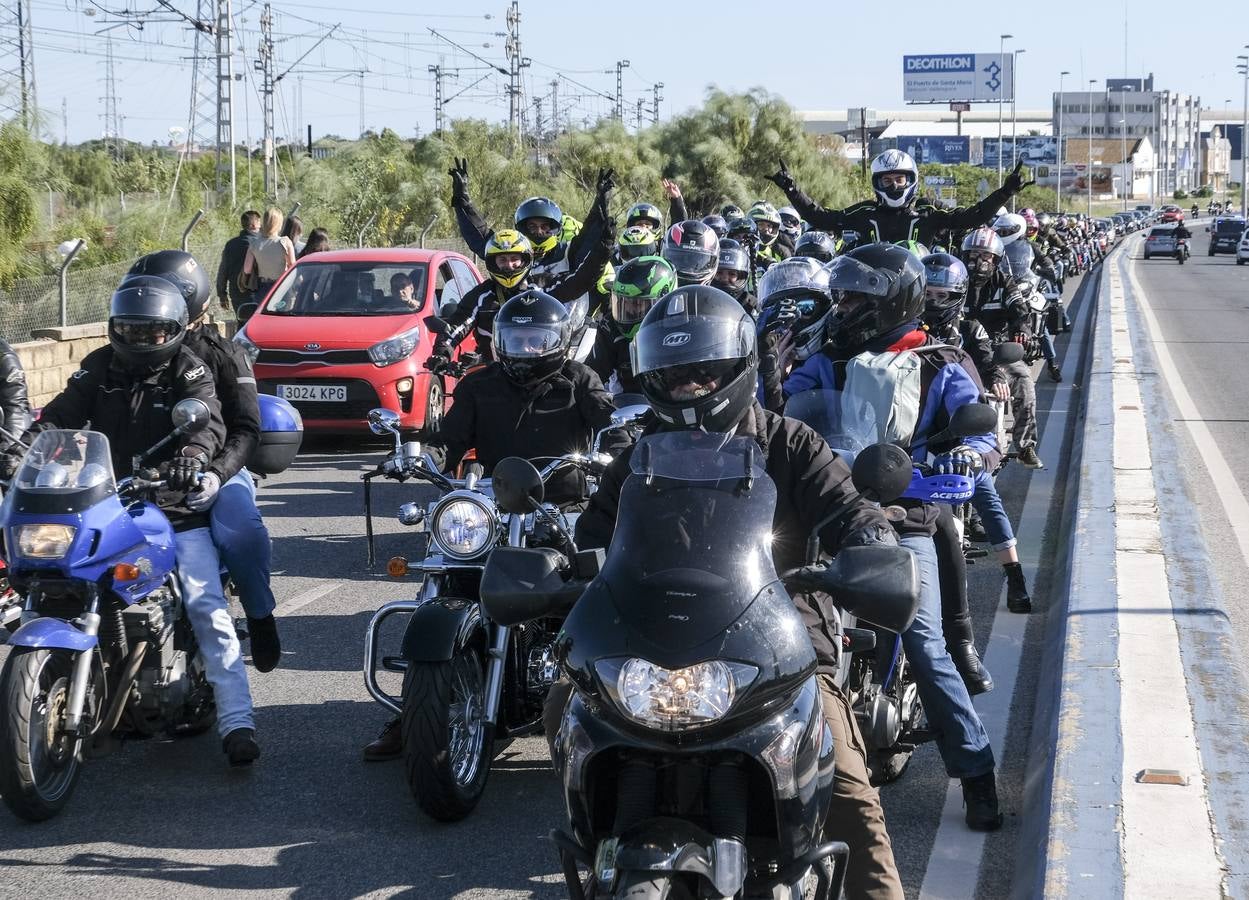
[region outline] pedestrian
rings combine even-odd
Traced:
[[[239,283],[239,279],[249,247],[258,236],[261,219],[261,214],[255,210],[248,210],[240,216],[241,229],[238,235],[228,240],[223,248],[216,281],[216,290],[219,301],[225,310],[235,309],[252,299],[252,294],[243,291]]]
[[[255,283],[254,294],[262,299],[276,281],[295,263],[295,252],[291,240],[280,235],[284,217],[282,211],[273,206],[265,213],[259,239],[248,250],[243,265],[241,279],[246,283],[249,279]]]
[[[302,239],[304,228],[302,221],[297,215],[293,214],[287,217],[285,225],[281,235],[291,240],[297,258],[307,244]]]
[[[327,251],[332,249],[327,230],[319,227],[313,229],[309,235],[309,239],[298,254],[298,258],[301,259],[313,253]]]

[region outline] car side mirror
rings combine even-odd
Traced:
[[[255,302],[248,302],[240,305],[236,311],[236,316],[237,320],[240,325],[245,324],[258,310],[259,304]]]
[[[541,504],[544,497],[544,486],[539,472],[529,461],[519,457],[507,457],[500,461],[495,467],[491,475],[491,482],[496,503],[500,509],[507,513],[522,514],[528,513]]]

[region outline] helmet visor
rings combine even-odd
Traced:
[[[668,260],[682,277],[698,280],[704,279],[716,270],[719,252],[706,249],[675,246],[664,246],[662,253],[663,257]]]
[[[643,374],[650,392],[662,401],[671,402],[682,402],[699,399],[709,395],[731,381],[742,364],[742,359],[726,359],[677,365]]]
[[[495,328],[494,342],[498,352],[512,359],[537,359],[562,350],[570,338],[570,325],[566,322],[561,325],[517,324],[509,322],[501,322]]]
[[[612,294],[610,307],[613,320],[622,325],[631,325],[641,321],[654,304],[655,298],[647,296],[622,296],[616,292]]]
[[[165,344],[179,332],[179,324],[166,320],[156,320],[144,318],[114,317],[111,324],[114,336],[122,343],[137,350],[152,348]]]
[[[622,260],[630,260],[645,256],[655,255],[658,243],[653,241],[648,243],[638,243],[636,244],[624,243],[619,244],[619,253]]]
[[[740,319],[728,319],[719,317],[674,315],[658,320],[653,327],[648,325],[641,328],[635,338],[635,371],[638,375],[677,366],[707,363],[724,360],[737,361],[754,353],[756,340],[752,320],[744,313]]]
[[[815,261],[805,257],[799,257],[791,261],[785,261],[770,267],[760,280],[758,291],[761,303],[784,296],[800,293],[805,296],[826,292],[829,285],[829,278],[827,270]]]
[[[890,291],[891,280],[873,268],[856,259],[845,256],[836,258],[824,268],[828,274],[828,286],[833,299],[839,302],[846,294],[861,294],[871,296],[886,296]]]

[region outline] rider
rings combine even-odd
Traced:
[[[792,256],[793,245],[789,238],[781,234],[782,218],[773,205],[764,201],[759,201],[752,205],[747,216],[754,221],[758,234],[759,244],[756,254],[756,263],[765,268],[774,263]]]
[[[822,263],[829,263],[839,250],[838,246],[840,242],[825,232],[816,230],[808,230],[799,237],[796,243],[794,256],[804,256],[813,258]]]
[[[712,279],[711,284],[738,300],[744,309],[753,316],[757,316],[759,311],[759,302],[757,297],[750,289],[752,272],[748,253],[737,241],[726,238],[720,241],[717,270]]]
[[[781,220],[781,234],[787,237],[789,245],[793,248],[803,231],[803,224],[800,214],[791,206],[782,206],[777,210]]]
[[[648,225],[641,223],[627,226],[618,239],[617,247],[612,260],[613,266],[619,265],[630,260],[644,256],[657,255],[659,246],[660,236],[657,230],[653,229]]]
[[[700,220],[684,220],[673,224],[666,233],[660,254],[676,269],[679,285],[708,284],[717,272],[719,253],[719,239],[711,228]]]
[[[628,211],[626,215],[625,225],[626,229],[641,224],[657,234],[663,232],[663,219],[662,214],[658,207],[651,203],[641,202],[633,205]]]
[[[1053,265],[1047,257],[1037,255],[1036,248],[1026,238],[1028,227],[1027,219],[1020,214],[1004,213],[995,218],[992,226],[1005,248],[1020,241],[1031,250],[1028,271],[1015,270],[1011,272],[1016,282],[1027,280],[1034,284],[1034,289],[1039,290],[1038,279],[1043,278],[1052,281],[1057,277]],[[1049,377],[1055,382],[1062,382],[1062,375],[1052,335],[1046,324],[1046,319],[1042,317],[1040,333],[1036,335],[1043,356],[1046,361]],[[1007,265],[1015,265],[1017,258],[1008,256]]]
[[[249,358],[239,345],[222,337],[215,328],[204,327],[211,296],[207,275],[190,253],[179,250],[163,250],[138,258],[127,275],[152,275],[167,279],[181,292],[187,305],[188,323],[184,345],[207,364],[212,375],[226,429],[225,444],[201,477],[201,488],[188,495],[187,506],[194,511],[210,510],[210,527],[215,545],[237,588],[248,622],[253,664],[259,672],[269,672],[281,662],[281,646],[274,615],[276,603],[270,584],[271,540],[256,504],[256,484],[245,466],[260,441],[261,424],[256,382]],[[210,481],[220,490],[205,491],[202,483]]]
[[[604,321],[605,327],[597,328],[594,346],[587,363],[610,389],[615,388],[617,392],[636,393],[640,391],[632,370],[630,347],[641,321],[654,303],[677,287],[677,272],[668,261],[659,256],[646,256],[627,262],[617,270],[610,303]]]
[[[13,445],[13,440],[25,432],[30,426],[33,420],[28,394],[26,377],[21,361],[17,354],[7,342],[0,338],[0,426],[5,430],[0,432],[0,452]]]
[[[207,428],[172,442],[148,459],[165,470],[167,487],[156,498],[175,531],[177,567],[184,606],[201,652],[216,701],[218,729],[230,766],[248,766],[259,757],[247,674],[220,577],[220,563],[206,513],[189,508],[189,491],[210,503],[218,485],[211,479],[200,480],[225,447],[226,433],[210,370],[185,344],[188,314],[183,294],[169,280],[155,276],[128,276],[112,296],[108,325],[109,344],[88,354],[60,394],[43,407],[39,421],[26,432],[27,441],[43,430],[95,428],[108,436],[114,471],[120,477],[132,475],[133,457],[148,450],[175,430],[170,412],[178,401],[192,397],[205,402],[211,413]],[[4,461],[9,475],[19,460],[10,454]]]
[[[453,403],[427,447],[441,469],[453,470],[471,447],[476,449],[476,461],[483,466],[487,477],[502,458],[515,455],[534,460],[590,450],[593,433],[610,426],[614,407],[598,375],[590,368],[568,358],[573,329],[569,311],[563,302],[539,290],[528,290],[508,300],[495,316],[495,348],[498,361],[468,373],[456,386]],[[569,468],[549,478],[545,495],[551,502],[574,508],[586,501],[586,482],[580,470]],[[363,749],[366,762],[397,758],[402,748],[398,717],[387,723],[377,738]]]
[[[812,228],[838,232],[848,229],[858,232],[864,242],[879,241],[892,243],[910,239],[932,246],[942,230],[961,231],[977,227],[989,221],[996,209],[1030,183],[1023,180],[1022,161],[1007,177],[1003,186],[972,207],[949,210],[938,207],[930,201],[917,199],[919,172],[914,160],[904,152],[894,149],[878,155],[871,163],[872,184],[877,200],[863,202],[842,210],[830,210],[820,206],[798,188],[783,160],[777,173],[768,178],[782,190]]]
[[[896,539],[879,509],[856,494],[847,468],[816,433],[803,424],[766,411],[754,400],[757,369],[754,323],[736,300],[709,286],[682,287],[654,306],[635,337],[634,363],[653,412],[645,432],[689,428],[747,436],[757,441],[778,491],[773,552],[778,572],[802,563],[809,534],[817,531],[827,553],[858,544],[894,544]],[[903,894],[877,791],[869,782],[863,741],[848,702],[833,680],[841,641],[828,623],[832,617],[825,597],[799,593],[793,598],[804,619],[817,656],[822,703],[836,756],[833,800],[826,826],[830,837],[845,841],[852,848],[845,893],[851,897],[901,898]],[[627,450],[610,466],[575,529],[578,548],[608,547],[612,541],[621,487],[630,470]],[[571,686],[562,680],[553,687],[543,713],[548,741],[555,737]]]
[[[928,436],[942,429],[958,407],[980,402],[981,389],[960,363],[964,353],[939,341],[918,327],[924,308],[925,269],[914,254],[898,246],[878,243],[864,246],[834,260],[826,269],[836,307],[829,323],[830,343],[789,376],[783,387],[787,397],[811,389],[839,390],[873,407],[881,441],[899,443],[918,461],[926,461],[930,452],[936,454],[935,469],[969,475],[994,467],[1000,457],[992,435],[973,435],[954,446],[929,447]],[[914,673],[920,697],[949,776],[962,779],[967,825],[974,830],[993,831],[1003,824],[996,793],[994,753],[963,681],[946,648],[942,631],[939,572],[933,536],[939,511],[935,504],[903,499],[895,502],[905,510],[905,518],[895,524],[902,545],[913,551],[921,570],[921,606],[914,622],[901,638]]]

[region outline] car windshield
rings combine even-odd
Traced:
[[[1168,237],[1172,237],[1174,234],[1174,228],[1169,227],[1165,228],[1155,228],[1151,230],[1149,238]]]
[[[420,311],[424,303],[427,269],[425,263],[381,262],[303,262],[291,269],[275,289],[262,310],[264,315],[301,316],[386,316],[409,315]]]

